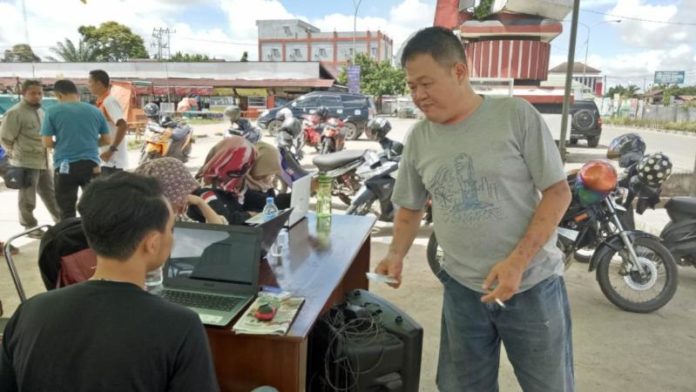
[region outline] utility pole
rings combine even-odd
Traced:
[[[356,51],[356,44],[357,16],[359,8],[361,4],[362,0],[353,0],[354,8],[354,19],[353,40],[352,61],[354,65],[355,63]]]
[[[168,28],[153,28],[152,37],[153,41],[150,46],[155,49],[156,54],[156,58],[160,61],[171,58],[170,43],[171,35],[177,32]]]
[[[564,99],[562,108],[561,131],[559,146],[561,157],[564,163],[566,162],[566,141],[568,130],[568,115],[570,103],[570,97],[572,86],[574,62],[575,58],[575,50],[579,13],[579,8],[580,0],[574,0],[572,16],[570,40],[568,52]]]
[[[695,197],[696,197],[696,157],[695,160],[694,167],[694,171],[692,174],[690,192],[690,196]]]

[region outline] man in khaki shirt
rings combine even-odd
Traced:
[[[25,80],[22,86],[22,100],[7,111],[0,128],[0,141],[7,152],[10,165],[25,168],[25,174],[30,180],[29,186],[19,190],[18,197],[20,224],[28,229],[37,226],[38,223],[33,213],[36,206],[36,196],[37,192],[46,206],[54,221],[59,221],[60,211],[55,199],[53,177],[49,165],[48,154],[41,141],[40,131],[44,113],[41,108],[42,92],[42,87],[40,82],[36,80]],[[40,238],[43,233],[37,230],[29,235],[33,238]]]

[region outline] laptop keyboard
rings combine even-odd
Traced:
[[[243,301],[243,298],[235,297],[229,297],[214,295],[210,295],[198,293],[177,291],[167,290],[162,291],[162,297],[168,301],[188,307],[194,307],[203,309],[207,309],[219,311],[232,311],[237,305]]]

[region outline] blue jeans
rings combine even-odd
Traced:
[[[574,392],[572,342],[570,312],[564,280],[558,276],[550,277],[528,290],[514,296],[505,303],[506,307],[502,308],[496,304],[485,304],[480,301],[482,294],[462,286],[445,272],[441,271],[438,276],[444,286],[444,293],[439,360],[436,385],[441,392],[497,392],[501,340],[513,367],[518,381],[525,392]]]

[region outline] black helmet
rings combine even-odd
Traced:
[[[167,128],[172,128],[176,125],[171,116],[163,116],[160,121],[160,125]]]
[[[143,108],[143,111],[146,117],[151,118],[155,118],[159,117],[160,113],[160,110],[158,105],[154,103],[150,102],[151,103],[147,103]]]
[[[302,126],[301,122],[297,119],[292,117],[289,117],[284,120],[279,130],[280,133],[287,133],[293,136],[293,137],[297,137],[302,131]]]
[[[637,163],[643,156],[646,149],[646,145],[641,136],[635,133],[628,133],[617,137],[612,140],[607,151],[607,157],[611,159],[619,158],[619,166],[625,168]]]
[[[230,105],[224,109],[223,115],[231,121],[229,122],[236,122],[241,116],[241,110],[238,106],[234,105]]]
[[[385,137],[392,128],[390,122],[384,118],[376,117],[369,121],[367,129],[368,137],[374,140],[379,140]]]
[[[637,165],[638,177],[646,184],[653,187],[660,187],[664,182],[672,173],[672,164],[669,158],[665,154],[659,153],[655,153],[644,156]]]
[[[316,111],[316,113],[320,118],[325,119],[329,114],[329,110],[328,108],[324,106],[320,106]]]

